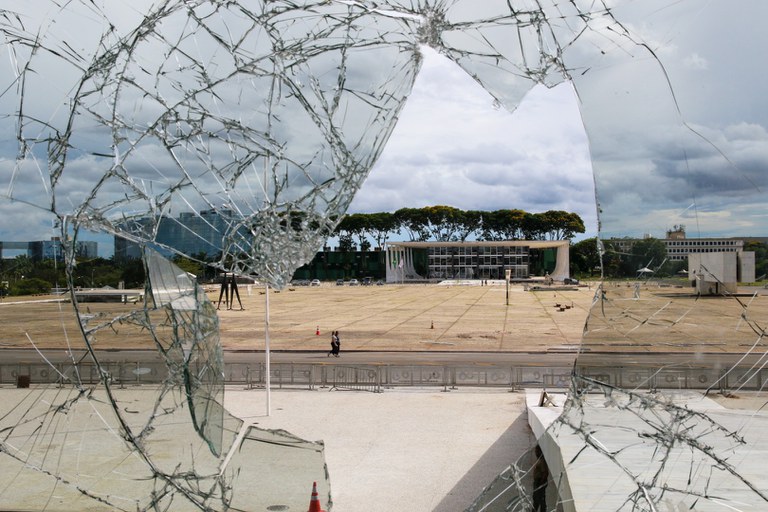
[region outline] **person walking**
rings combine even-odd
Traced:
[[[336,356],[337,352],[338,352],[337,347],[337,340],[336,331],[332,331],[331,336],[331,350],[328,352],[327,357],[329,357],[332,355]]]
[[[335,356],[338,357],[340,356],[340,346],[341,342],[340,341],[339,332],[335,330],[334,334],[335,338]]]

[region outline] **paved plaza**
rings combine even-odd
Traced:
[[[227,388],[225,405],[231,413],[262,428],[283,429],[308,440],[323,440],[330,479],[334,512],[384,512],[401,511],[424,512],[456,512],[466,509],[494,477],[531,447],[533,438],[525,416],[525,393],[469,388],[443,393],[430,389],[411,389],[384,392],[379,394],[345,391],[276,391],[272,393],[271,415],[267,417],[265,411],[265,392]],[[307,500],[312,485],[307,483]]]

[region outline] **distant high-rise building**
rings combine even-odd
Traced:
[[[92,259],[98,257],[98,243],[95,241],[78,241],[76,244],[76,255],[81,258],[88,259]]]
[[[64,261],[64,252],[60,238],[55,237],[49,240],[21,242],[0,242],[0,258],[3,257],[3,250],[24,250],[29,258],[35,261],[48,260]],[[95,241],[77,241],[75,245],[75,256],[82,259],[89,259],[96,258],[98,254],[98,243]]]
[[[199,212],[183,212],[177,218],[161,217],[156,220],[151,218],[134,219],[130,221],[130,225],[121,226],[128,231],[139,231],[149,238],[153,238],[157,246],[169,248],[180,253],[191,255],[203,254],[208,257],[216,255],[222,251],[222,241],[224,236],[230,228],[233,216],[231,211],[225,210],[216,211],[212,209]],[[141,258],[141,252],[137,243],[115,235],[115,259],[120,260]],[[151,228],[155,230],[151,237],[147,236]]]

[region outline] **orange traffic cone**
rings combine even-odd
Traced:
[[[319,326],[317,326],[316,331],[316,335],[318,336],[320,335],[320,331]]]
[[[324,512],[321,507],[318,495],[316,482],[313,482],[313,487],[308,512]]]

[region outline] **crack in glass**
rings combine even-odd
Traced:
[[[19,486],[35,489],[33,508],[56,510],[79,504],[97,509],[162,510],[183,506],[203,510],[241,510],[272,499],[268,484],[256,495],[238,480],[267,470],[268,459],[290,445],[303,480],[328,483],[320,445],[248,427],[223,410],[223,366],[216,312],[195,283],[166,257],[180,254],[240,275],[253,275],[279,290],[324,245],[384,148],[420,70],[422,45],[430,46],[465,70],[511,113],[534,86],[571,83],[578,96],[592,155],[601,238],[681,221],[695,224],[697,233],[722,232],[722,213],[731,211],[749,221],[764,214],[765,162],[759,154],[766,141],[764,78],[756,71],[760,44],[731,37],[743,29],[728,3],[534,0],[472,2],[468,0],[313,1],[241,2],[218,0],[42,1],[0,6],[3,61],[0,65],[0,187],[3,199],[34,219],[47,218],[61,238],[72,310],[59,306],[69,364],[50,367],[61,376],[59,388],[14,392],[18,401],[3,406],[0,416],[0,463],[8,477],[0,491],[0,502],[17,503]],[[664,369],[703,364],[722,368],[706,392],[729,394],[761,388],[765,365],[765,295],[756,290],[745,298],[716,277],[718,293],[700,293],[695,276],[686,290],[655,279],[641,279],[631,285],[605,280],[594,297],[564,412],[540,441],[578,437],[581,448],[569,460],[544,447],[547,460],[575,470],[585,458],[617,472],[629,481],[627,494],[603,510],[660,510],[664,507],[765,506],[759,484],[729,460],[750,450],[749,426],[759,421],[757,412],[740,425],[674,404],[656,390]],[[96,308],[77,301],[75,244],[84,229],[113,235],[141,249],[147,276],[146,292],[135,303]],[[533,482],[540,455],[528,454],[491,484],[470,510],[543,510]],[[98,351],[133,335],[154,349],[157,359],[135,370],[165,375],[158,389],[125,390],[125,378],[99,362]],[[596,377],[606,351],[653,356],[654,350],[680,354],[679,362],[650,366],[642,385],[628,389]],[[568,510],[575,503],[567,473],[550,468],[549,510]],[[646,447],[641,470],[623,458],[637,444]],[[751,0],[739,9],[757,19],[767,13],[764,5]],[[601,243],[603,271],[618,257]],[[732,497],[718,482],[723,474],[739,488]],[[609,445],[608,430],[627,444]],[[86,375],[86,362],[94,366],[96,375]],[[605,395],[598,405],[591,390]]]

